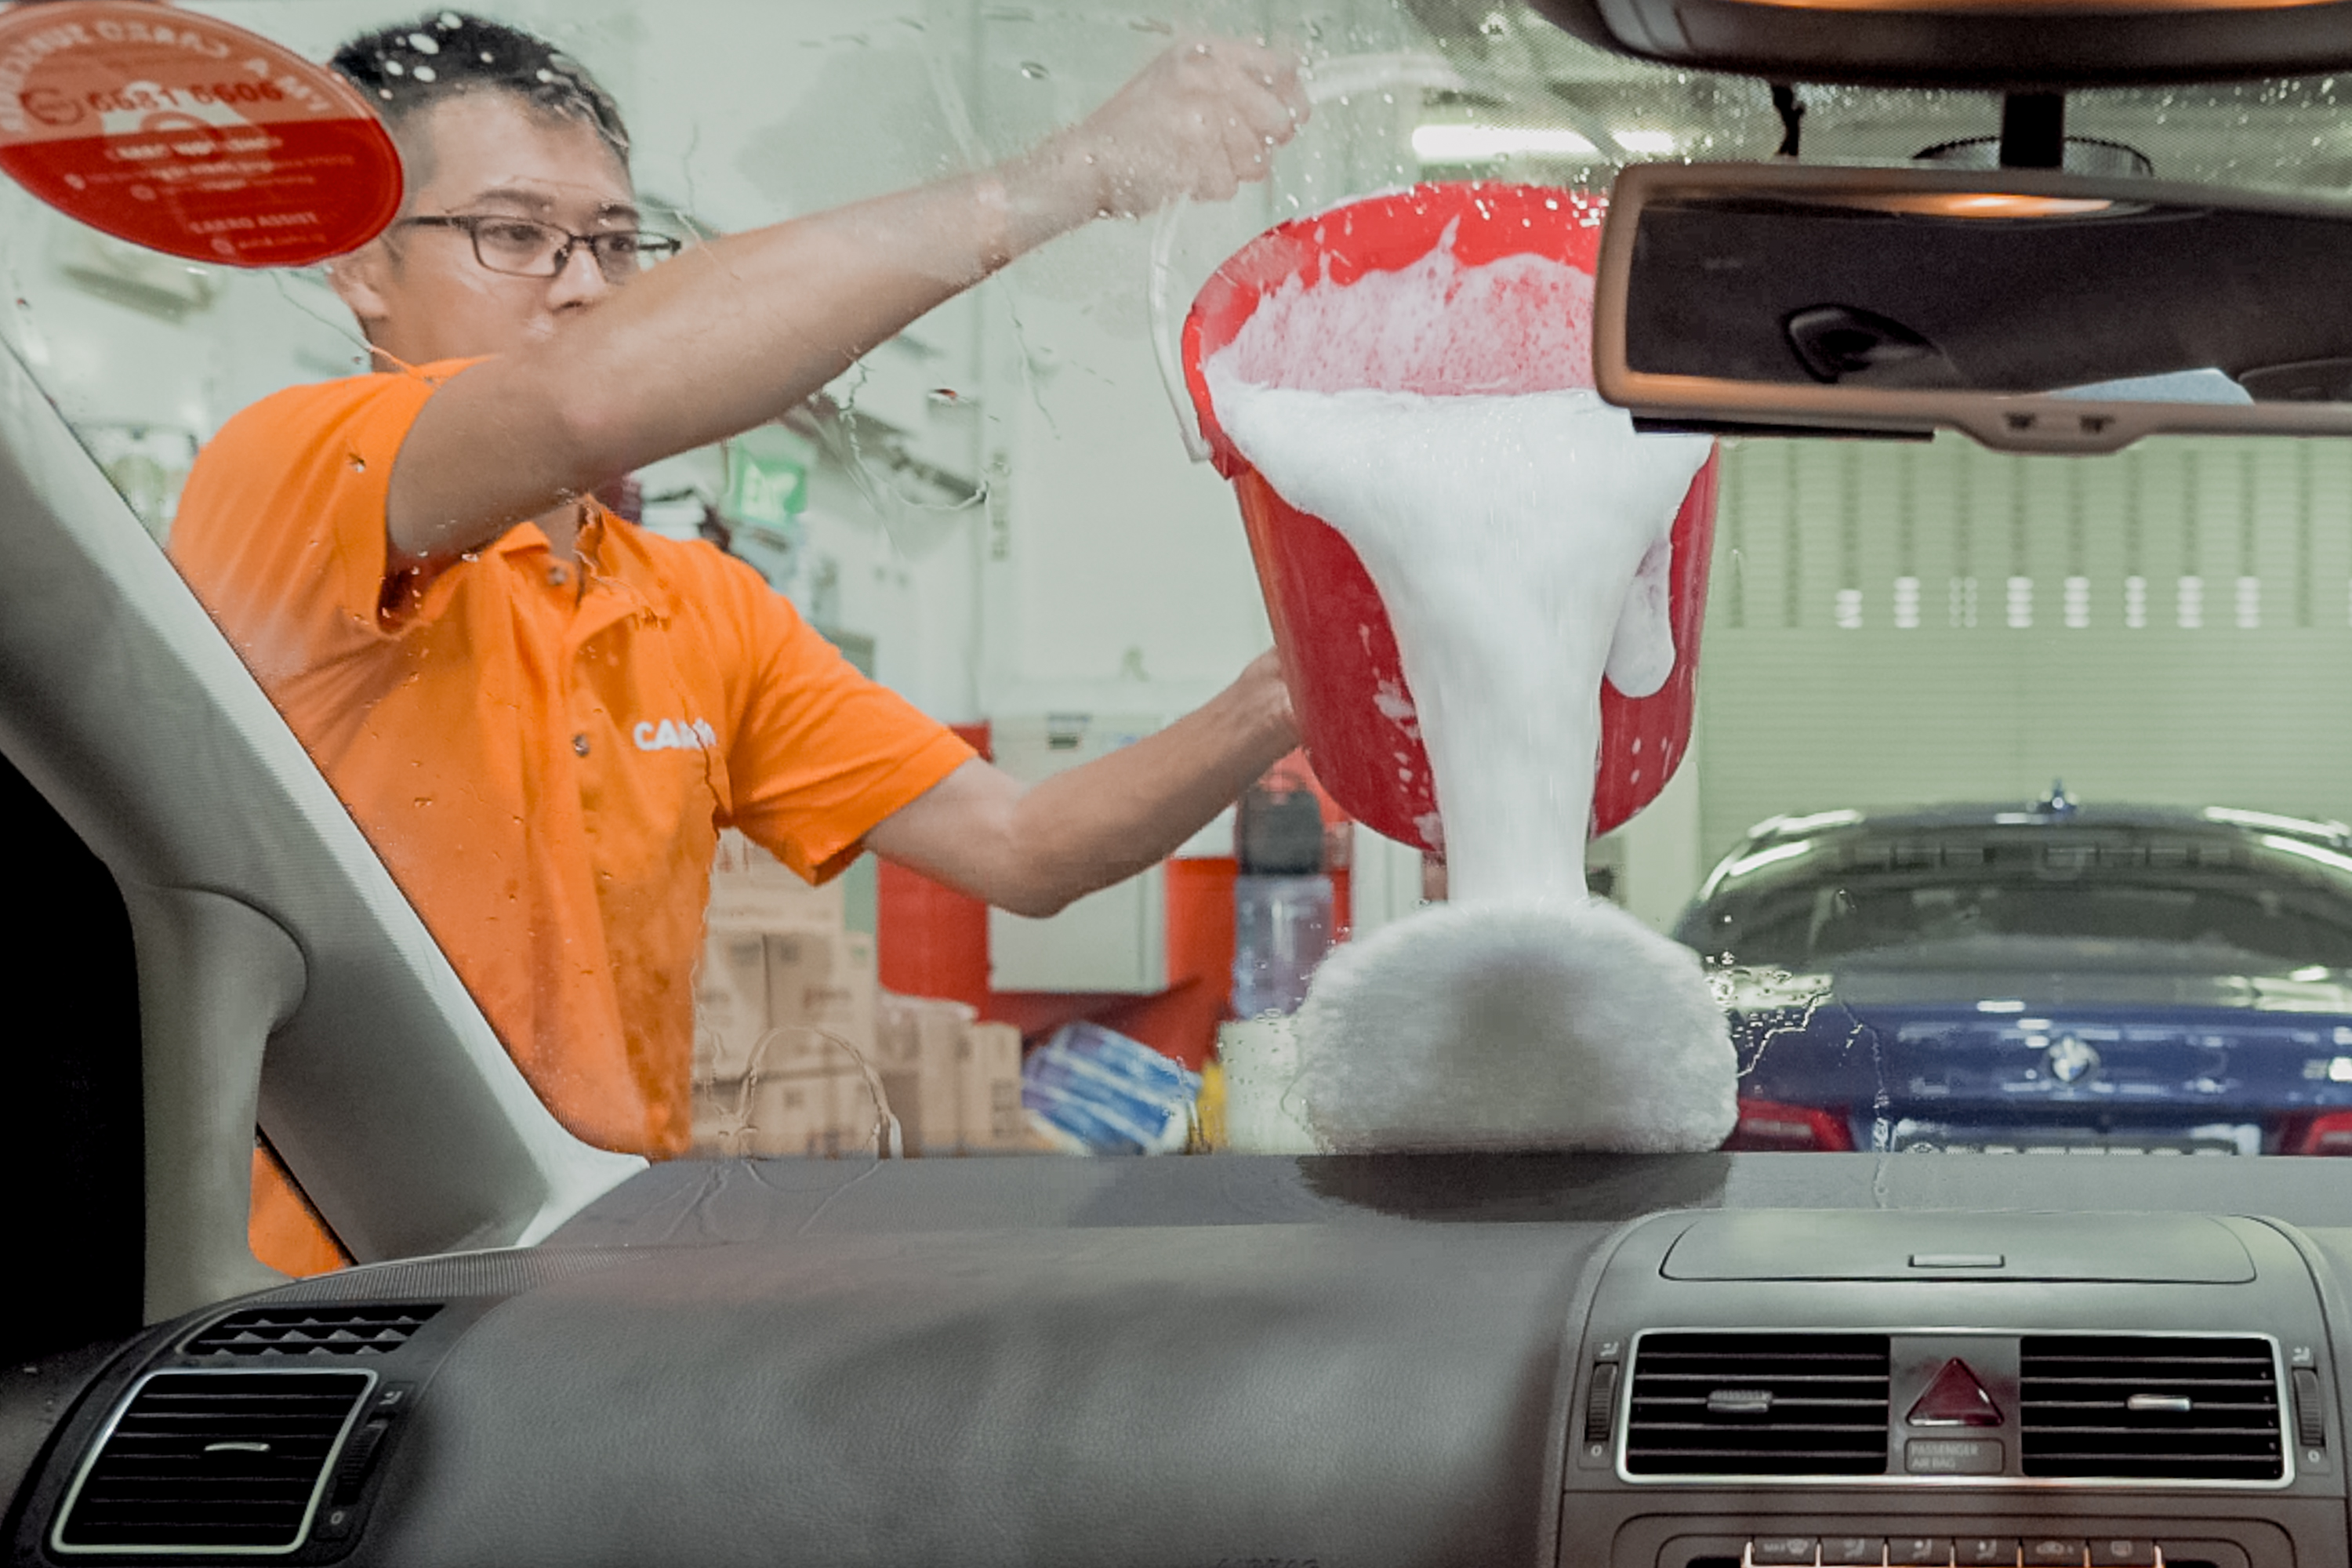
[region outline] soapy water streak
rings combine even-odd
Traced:
[[[1233,342],[1202,366],[1219,425],[1286,502],[1329,523],[1351,542],[1389,612],[1444,818],[1451,899],[1339,950],[1322,968],[1297,1018],[1301,1095],[1318,1136],[1338,1149],[1569,1148],[1663,1152],[1715,1147],[1736,1120],[1737,1056],[1697,955],[1584,890],[1604,677],[1634,698],[1658,690],[1675,667],[1667,591],[1673,521],[1711,445],[1705,438],[1645,437],[1589,389],[1591,279],[1571,267],[1530,255],[1465,268],[1446,241],[1413,267],[1343,284],[1297,279],[1266,297]]]
[[[1795,974],[1782,967],[1738,965],[1730,953],[1706,959],[1707,982],[1717,1006],[1742,1018],[1740,1078],[1749,1078],[1761,1064],[1769,1046],[1784,1037],[1801,1037],[1810,1029],[1821,1009],[1834,999],[1826,984],[1799,985]],[[1788,1016],[1792,1007],[1798,1010],[1793,1019]]]
[[[771,1048],[793,1036],[809,1036],[819,1043],[819,1052],[828,1046],[845,1055],[857,1068],[875,1115],[870,1139],[852,1147],[821,1152],[827,1153],[871,1152],[880,1158],[903,1158],[902,1127],[889,1106],[887,1091],[877,1071],[862,1052],[842,1037],[813,1026],[794,1025],[771,1027],[757,1037],[748,1053],[749,1068],[742,1076],[732,1103],[719,1105],[714,1139],[722,1152],[738,1154],[760,1131],[754,1109],[761,1082],[772,1075],[768,1068]],[[704,1076],[703,1081],[714,1090],[724,1081],[714,1072]]]
[[[1712,448],[1705,438],[1637,436],[1628,416],[1576,383],[1590,380],[1591,283],[1589,275],[1551,258],[1523,255],[1466,268],[1453,254],[1451,226],[1437,248],[1405,270],[1367,273],[1350,285],[1296,279],[1267,295],[1232,342],[1203,365],[1219,424],[1287,502],[1328,522],[1350,541],[1389,611],[1434,780],[1454,899],[1581,897],[1603,675],[1631,698],[1659,690],[1675,668],[1669,605],[1672,524],[1692,479]]]
[[[1813,1032],[1826,1008],[1845,1011],[1826,974],[1798,974],[1777,965],[1740,965],[1730,952],[1706,959],[1707,982],[1717,1002],[1737,1022],[1740,1079],[1749,1079],[1762,1068],[1772,1047],[1780,1040],[1802,1038]],[[1873,1149],[1884,1152],[1891,1145],[1891,1101],[1883,1035],[1848,1012],[1844,1048],[1849,1054],[1856,1045],[1867,1043],[1872,1063]]]

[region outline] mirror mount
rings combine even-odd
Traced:
[[[1774,156],[1793,160],[1801,156],[1802,121],[1807,111],[1793,83],[1775,82],[1770,85],[1771,100],[1783,133]]]
[[[2140,150],[2117,141],[2070,136],[2063,137],[2061,168],[2065,172],[2095,177],[2152,178],[2155,172],[2152,161]],[[2005,166],[2001,157],[2001,140],[1997,136],[1983,136],[1942,142],[1919,151],[1912,160],[1951,167],[1987,170]]]
[[[2011,92],[2004,96],[1998,163],[2004,168],[2056,170],[2063,167],[2065,149],[2065,100],[2063,92]]]

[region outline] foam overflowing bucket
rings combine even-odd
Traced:
[[[1203,363],[1232,342],[1265,297],[1295,279],[1322,279],[1345,287],[1368,273],[1403,271],[1446,244],[1465,268],[1533,254],[1591,275],[1598,251],[1601,205],[1596,197],[1557,188],[1475,183],[1430,184],[1353,203],[1269,229],[1226,261],[1202,289],[1181,330],[1182,373],[1211,460],[1234,484],[1282,661],[1318,775],[1349,813],[1387,837],[1434,849],[1442,846],[1433,779],[1388,611],[1353,546],[1326,521],[1287,504],[1218,426]],[[1673,524],[1668,615],[1675,659],[1664,686],[1646,697],[1630,699],[1604,681],[1591,830],[1603,833],[1627,820],[1658,795],[1690,747],[1696,673],[1712,541],[1718,458],[1710,458],[1691,483]],[[1502,394],[1591,383],[1590,361],[1572,366],[1501,363],[1477,366],[1477,391]]]

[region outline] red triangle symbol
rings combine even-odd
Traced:
[[[1963,1361],[1954,1358],[1948,1360],[1907,1414],[1906,1423],[1913,1426],[1988,1427],[2002,1425],[2001,1413],[1970,1368]]]

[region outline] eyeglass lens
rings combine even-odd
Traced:
[[[553,277],[569,259],[570,248],[580,245],[591,247],[601,270],[609,280],[624,280],[668,251],[668,243],[658,237],[621,230],[580,237],[554,226],[523,219],[499,219],[474,223],[473,235],[478,260],[493,270],[521,276]]]

